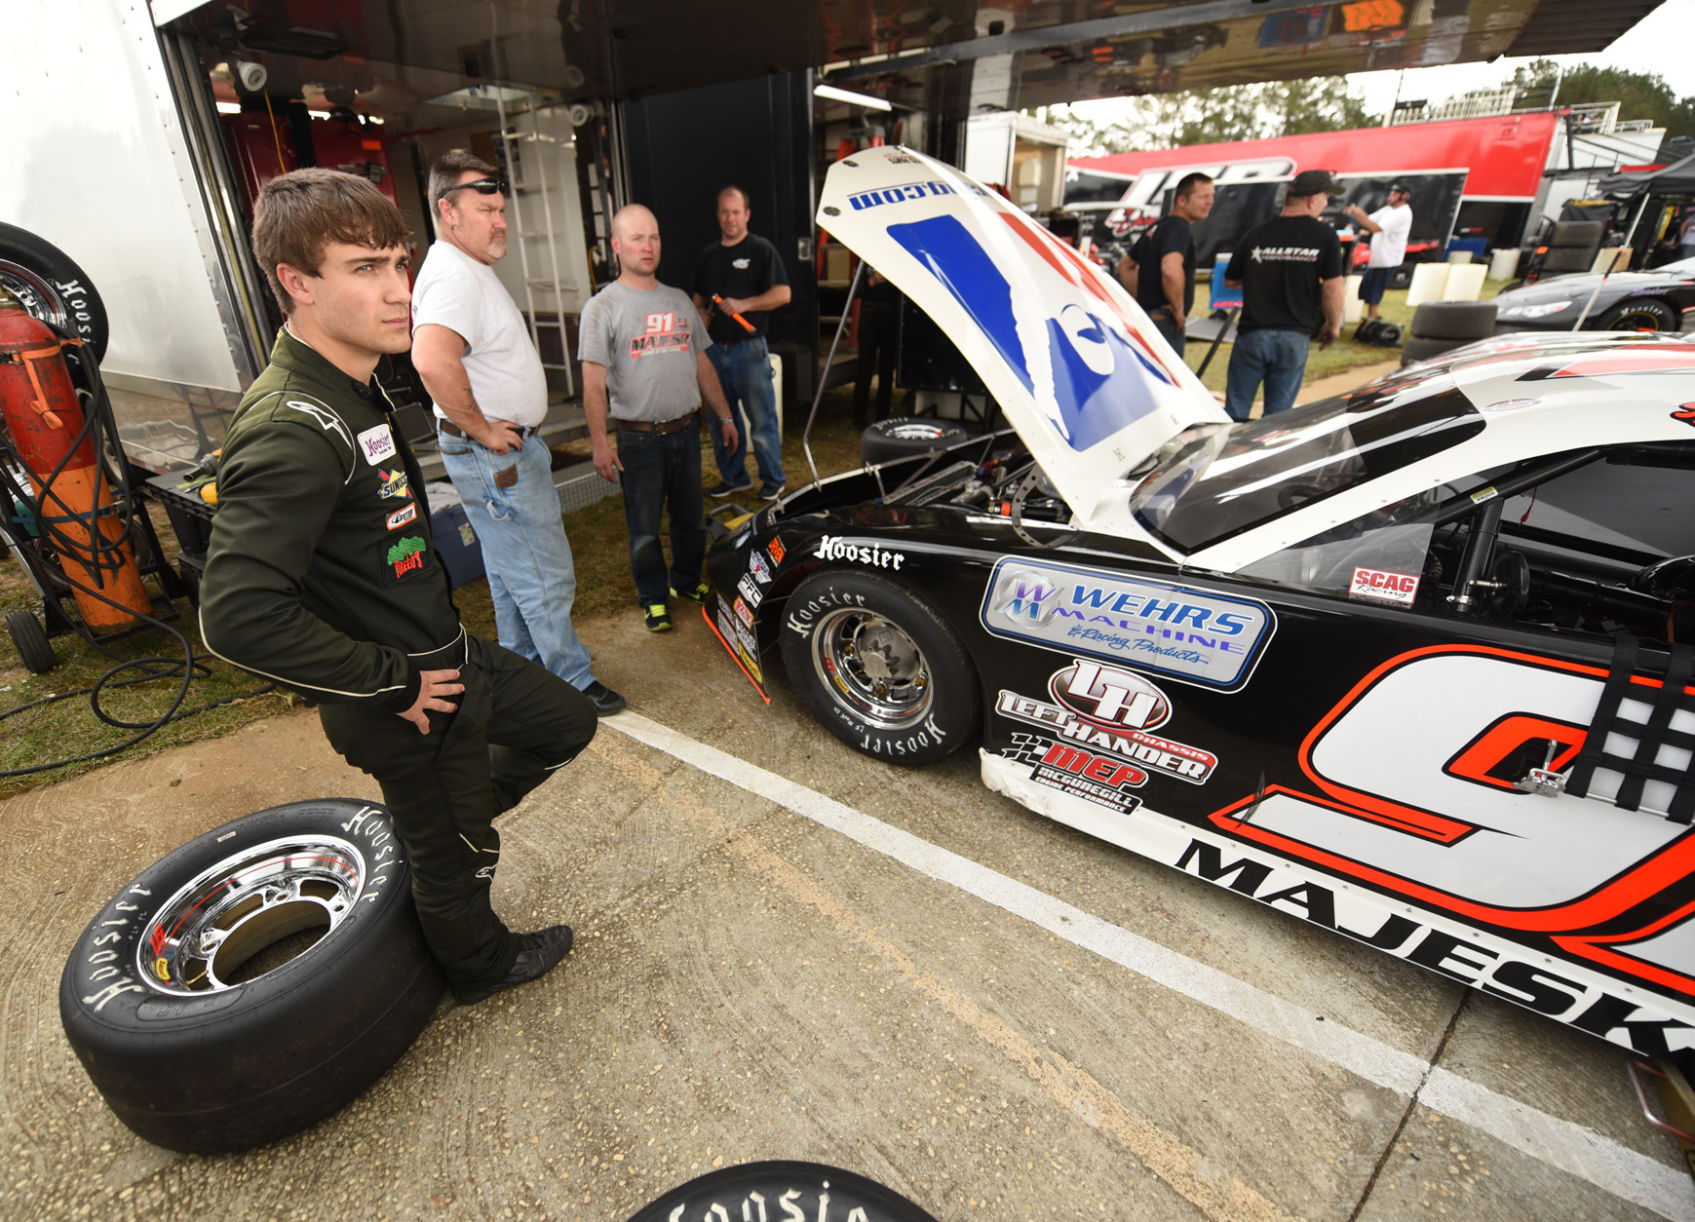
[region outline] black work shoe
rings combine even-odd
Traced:
[[[751,491],[752,487],[751,483],[733,485],[725,482],[721,482],[715,486],[706,489],[708,495],[715,498],[730,496]]]
[[[774,485],[767,484],[762,487],[760,494],[762,500],[773,501],[780,499],[785,493],[786,485],[782,484]]]
[[[560,924],[536,932],[517,934],[520,949],[511,967],[501,979],[490,985],[462,991],[454,988],[455,1000],[461,1005],[475,1004],[500,991],[523,984],[543,976],[559,963],[571,949],[573,938],[569,925]]]
[[[594,680],[585,688],[581,689],[583,693],[590,701],[598,716],[611,716],[623,710],[626,706],[625,698],[605,685],[600,680]]]

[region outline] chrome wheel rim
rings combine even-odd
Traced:
[[[930,668],[923,654],[907,632],[891,620],[861,609],[839,609],[824,617],[813,634],[812,659],[817,676],[839,705],[874,727],[895,730],[924,720],[931,708],[933,699]]]
[[[27,313],[73,336],[79,332],[62,297],[51,282],[28,268],[8,260],[0,259],[0,284],[22,304]]]
[[[346,918],[364,891],[365,858],[353,844],[338,837],[302,835],[274,840],[236,853],[202,872],[163,903],[145,927],[137,953],[139,977],[161,992],[196,995],[226,991],[281,965],[259,957],[297,935],[317,931],[316,939],[281,961],[286,962],[311,952]],[[256,973],[242,969],[255,959],[270,965]]]

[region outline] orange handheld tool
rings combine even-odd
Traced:
[[[750,334],[755,333],[756,329],[749,321],[739,313],[727,310],[720,295],[714,294],[712,300],[717,307],[738,323]]]

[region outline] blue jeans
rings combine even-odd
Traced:
[[[552,479],[550,451],[538,437],[530,436],[520,448],[499,456],[475,441],[439,432],[438,445],[441,459],[480,545],[491,594],[500,644],[521,656],[537,662],[579,690],[593,682],[590,653],[575,634],[570,618],[576,587],[572,554],[563,527],[558,493]],[[496,475],[515,468],[518,479],[508,487],[498,487]]]
[[[697,427],[693,425],[668,434],[617,429],[617,446],[632,568],[640,606],[668,603],[668,588],[688,591],[699,585],[707,541],[701,478],[701,454]],[[668,508],[672,562],[668,575],[660,539],[661,517]]]
[[[738,435],[734,451],[725,448],[719,428],[711,429],[715,458],[721,479],[732,488],[747,487],[745,462],[750,432],[760,480],[769,489],[784,486],[780,433],[776,415],[775,395],[768,359],[768,344],[762,336],[731,345],[715,344],[707,351],[733,415],[741,408],[737,423]]]
[[[1186,343],[1186,331],[1175,324],[1168,307],[1157,308],[1148,315],[1159,333],[1180,357],[1184,355]]]
[[[1308,336],[1295,330],[1257,329],[1239,335],[1234,344],[1227,372],[1226,411],[1235,420],[1246,421],[1262,380],[1265,386],[1264,415],[1268,416],[1291,408],[1303,379],[1310,341]]]

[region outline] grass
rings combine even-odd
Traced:
[[[183,645],[168,629],[150,627],[92,643],[70,633],[51,639],[59,664],[44,675],[29,674],[7,641],[0,643],[0,714],[57,695],[90,687],[122,660],[163,658],[151,668],[166,675],[145,683],[106,689],[99,705],[114,720],[145,725],[169,714],[179,694]],[[136,759],[177,745],[220,736],[300,704],[299,698],[278,690],[263,691],[261,681],[204,654],[187,600],[179,600],[170,628],[181,634],[201,664],[174,719],[118,756]],[[0,720],[0,774],[113,749],[138,735],[138,729],[104,724],[84,694],[38,706]],[[565,516],[579,586],[573,613],[579,617],[631,612],[635,605],[622,503],[615,495]],[[858,434],[851,426],[851,387],[826,393],[810,445],[820,474],[832,474],[858,466]],[[1395,358],[1395,350],[1352,343],[1348,326],[1343,339],[1324,352],[1314,351],[1307,370],[1308,381]],[[40,617],[43,604],[15,556],[0,559],[0,613],[26,607]],[[801,442],[810,403],[786,405],[784,461],[791,488],[810,478]],[[496,635],[487,583],[481,579],[460,587],[454,595],[468,629],[491,638]],[[0,776],[0,797],[74,776],[109,761],[101,758],[22,776]],[[168,558],[174,559],[178,543],[161,509],[149,501],[149,510]],[[1403,291],[1386,295],[1382,313],[1392,321],[1407,323],[1412,315]],[[1203,377],[1208,388],[1222,393],[1229,353],[1223,346]],[[1191,367],[1198,366],[1209,346],[1192,342],[1186,352]],[[575,459],[588,457],[586,441],[563,447]],[[146,672],[128,669],[113,678],[123,681]],[[217,707],[185,717],[181,714],[209,705]],[[703,465],[713,467],[708,447]]]
[[[1345,323],[1340,339],[1329,348],[1321,350],[1315,343],[1311,349],[1304,380],[1309,383],[1357,368],[1399,359],[1399,349],[1379,347],[1355,342],[1352,337],[1357,324]],[[1392,290],[1386,293],[1380,307],[1382,317],[1391,322],[1400,324],[1404,331],[1409,327],[1416,308],[1406,305],[1407,290]],[[1207,388],[1218,394],[1224,394],[1227,368],[1232,344],[1221,344],[1201,379]],[[1191,340],[1186,346],[1185,359],[1192,369],[1198,368],[1210,347],[1209,343]],[[1196,317],[1205,316],[1210,295],[1206,284],[1197,287],[1194,309]],[[1504,287],[1503,283],[1486,281],[1481,296],[1485,300],[1490,299]]]

